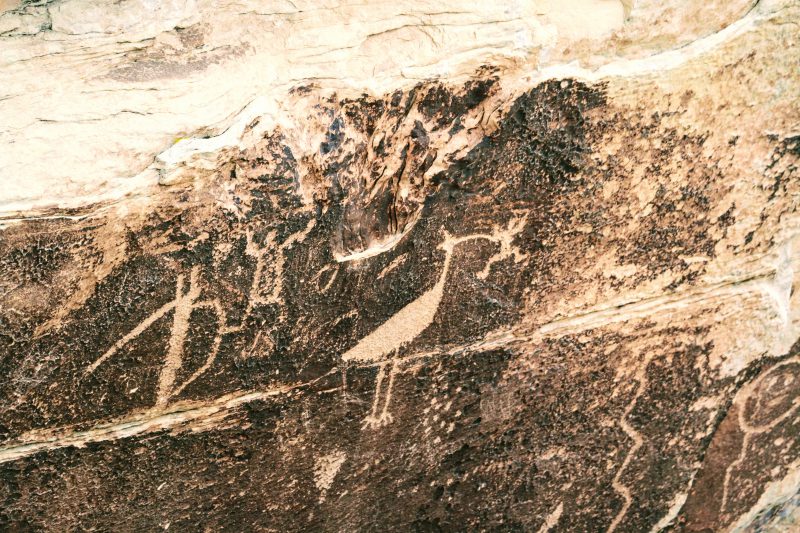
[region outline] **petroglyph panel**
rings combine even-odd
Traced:
[[[200,0],[161,3],[70,0],[0,4],[1,71],[12,82],[0,92],[0,185],[0,530],[198,531],[740,531],[796,528],[800,498],[800,255],[799,6],[787,0],[723,2],[513,2],[504,8],[453,1],[435,9],[423,2],[340,4],[224,2],[212,9]],[[34,106],[52,83],[61,83],[61,96]]]

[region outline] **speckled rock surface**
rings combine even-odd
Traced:
[[[0,89],[0,203],[0,529],[11,531],[792,531],[800,527],[800,221],[800,5],[790,0],[751,2],[516,2],[504,9],[454,1],[445,9],[419,1],[307,6],[293,2],[0,2],[0,74],[12,82]]]

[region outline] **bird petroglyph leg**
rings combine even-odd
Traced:
[[[378,415],[378,411],[380,404],[380,392],[382,383],[385,376],[385,368],[388,363],[384,363],[379,366],[378,376],[377,375],[372,407],[371,412],[364,420],[362,424],[362,429],[371,428],[369,429],[380,427],[381,424]]]
[[[390,370],[389,371],[389,378],[384,397],[384,405],[378,422],[382,426],[387,425],[393,421],[393,417],[389,412],[389,407],[391,400],[392,389],[397,371],[397,361],[392,361]]]
[[[395,378],[398,368],[397,362],[391,358],[380,364],[376,383],[371,414],[365,418],[362,428],[377,428],[387,425],[393,421],[393,417],[389,411],[389,407],[391,402],[391,396]],[[386,386],[385,391],[381,394],[381,387],[387,376],[387,366],[392,365],[388,371],[388,382]]]

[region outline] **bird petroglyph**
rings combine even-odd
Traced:
[[[378,363],[379,368],[376,380],[375,391],[371,412],[364,420],[364,428],[376,428],[390,423],[393,419],[389,409],[395,377],[399,370],[396,359],[397,352],[415,339],[431,325],[439,308],[456,246],[472,240],[484,239],[501,245],[501,254],[509,248],[514,235],[520,232],[524,226],[524,220],[513,219],[506,230],[496,230],[490,234],[472,234],[456,238],[444,231],[444,241],[437,247],[445,252],[444,264],[436,284],[430,289],[408,304],[342,355],[343,361],[357,363]],[[382,394],[383,382],[388,378],[388,382]]]

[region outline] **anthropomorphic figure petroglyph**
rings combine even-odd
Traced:
[[[790,417],[797,417],[797,412],[800,407],[800,398],[797,394],[797,379],[800,374],[800,358],[793,357],[775,365],[743,388],[734,400],[735,411],[739,428],[743,435],[739,456],[726,467],[723,483],[720,511],[725,512],[731,497],[731,480],[734,472],[745,461],[753,439],[757,436],[771,430]]]
[[[430,326],[438,310],[443,294],[455,247],[459,244],[472,240],[483,239],[503,245],[512,238],[507,236],[508,232],[518,233],[525,224],[513,219],[507,231],[496,231],[491,234],[475,234],[459,237],[454,237],[445,232],[443,241],[438,247],[445,252],[445,261],[439,277],[435,285],[403,308],[342,355],[342,359],[346,362],[378,364],[379,368],[371,412],[364,420],[363,428],[376,428],[390,423],[393,418],[388,409],[397,369],[396,353],[403,347],[415,339]],[[381,401],[381,389],[387,376],[387,368],[390,364],[386,388]]]
[[[216,360],[223,336],[243,331],[245,322],[252,314],[256,305],[281,304],[282,278],[285,258],[280,249],[272,265],[272,288],[264,295],[265,274],[268,253],[275,245],[276,232],[272,231],[267,236],[265,245],[256,244],[252,231],[246,231],[245,255],[255,259],[256,263],[250,286],[247,306],[237,325],[227,325],[227,314],[218,298],[197,301],[201,293],[199,282],[201,267],[195,266],[190,270],[188,289],[184,290],[185,274],[177,275],[175,298],[155,311],[119,340],[85,370],[84,374],[89,375],[126,345],[138,337],[169,312],[173,312],[173,320],[167,352],[159,377],[155,406],[162,407],[208,370]],[[217,316],[217,330],[205,362],[181,384],[176,384],[177,373],[183,365],[184,349],[193,310],[210,307]],[[303,241],[317,222],[312,217],[303,230],[289,236],[280,247],[286,248]],[[250,347],[243,349],[252,353],[261,337],[260,330]]]
[[[199,284],[199,266],[194,266],[190,272],[188,289],[184,292],[185,275],[181,274],[177,277],[175,298],[155,311],[124,336],[86,369],[85,375],[90,375],[102,364],[130,342],[139,336],[161,318],[171,311],[173,312],[173,321],[167,353],[159,377],[156,401],[156,406],[162,406],[168,403],[169,399],[180,392],[209,368],[216,358],[225,328],[226,317],[219,300],[197,301],[201,291]],[[176,385],[176,375],[183,363],[184,347],[189,328],[191,315],[194,309],[211,308],[216,313],[219,329],[204,364],[180,385]]]

